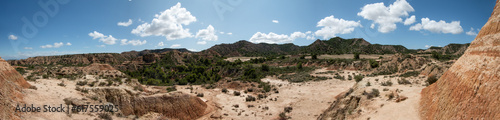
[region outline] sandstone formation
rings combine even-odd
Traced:
[[[115,69],[111,66],[107,64],[104,64],[94,63],[90,65],[85,67],[64,67],[57,71],[55,74],[60,75],[70,75],[74,74],[93,75],[97,75],[105,77],[123,77],[126,75],[124,74],[118,70]]]
[[[204,115],[207,104],[203,101],[197,97],[186,94],[176,92],[167,94],[160,95],[144,96],[140,96],[131,91],[125,89],[115,88],[94,88],[90,90],[95,94],[95,96],[107,102],[113,103],[115,105],[119,105],[122,113],[127,116],[130,115],[134,115],[141,116],[151,112],[159,113],[169,118],[184,119],[195,119],[200,117]]]
[[[480,31],[476,38],[470,45],[462,57],[459,58],[451,68],[449,68],[437,82],[422,90],[420,114],[423,119],[489,119],[500,119],[500,32],[500,8],[498,0],[497,1],[495,8],[488,21]]]
[[[0,119],[4,120],[11,119],[18,119],[20,113],[18,113],[14,112],[14,110],[15,106],[21,102],[23,98],[22,91],[23,88],[27,88],[31,86],[30,84],[26,82],[24,78],[12,67],[4,60],[0,57]]]

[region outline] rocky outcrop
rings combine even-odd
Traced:
[[[130,115],[134,115],[141,116],[151,112],[159,113],[169,118],[182,119],[195,119],[200,117],[204,115],[207,104],[203,101],[197,97],[192,96],[178,92],[171,93],[162,95],[142,96],[138,95],[132,91],[124,89],[118,88],[94,88],[91,90],[97,98],[114,104],[120,106],[120,111],[126,116]]]
[[[420,111],[421,117],[425,119],[500,119],[500,34],[500,8],[498,0],[492,14],[488,21],[478,34],[476,38],[462,56],[445,72],[437,82],[422,90],[421,106]]]
[[[20,113],[18,113],[14,112],[14,110],[15,106],[21,102],[23,98],[22,91],[23,88],[27,88],[31,86],[30,84],[26,82],[24,78],[12,67],[4,60],[0,57],[0,119],[6,120],[9,119],[18,119]]]

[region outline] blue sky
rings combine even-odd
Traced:
[[[124,51],[167,48],[171,47],[184,48],[196,51],[204,50],[214,45],[224,43],[231,43],[241,40],[248,40],[252,42],[281,43],[293,43],[299,45],[308,45],[318,39],[323,39],[337,36],[345,38],[363,38],[372,43],[403,45],[411,49],[424,49],[430,46],[444,46],[450,43],[470,43],[475,37],[480,28],[487,22],[495,4],[494,0],[397,0],[321,0],[316,1],[260,0],[208,0],[186,1],[162,0],[84,0],[1,0],[0,5],[0,57],[7,59],[19,59],[36,56],[87,53],[99,53],[108,52],[119,53]]]

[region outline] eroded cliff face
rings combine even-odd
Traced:
[[[11,119],[19,119],[19,113],[14,113],[14,108],[18,103],[22,102],[23,97],[22,93],[22,89],[30,87],[31,85],[25,81],[25,79],[12,67],[4,60],[0,57],[0,119],[4,120]]]
[[[454,65],[446,71],[443,75],[437,82],[422,90],[421,106],[420,111],[421,117],[425,119],[500,119],[500,32],[500,7],[498,1],[490,18],[462,57],[458,59]]]

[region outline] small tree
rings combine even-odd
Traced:
[[[262,64],[261,66],[261,70],[264,71],[269,71],[269,66],[265,64]]]
[[[354,59],[360,59],[360,53],[356,52],[354,54]]]
[[[311,59],[315,59],[313,60],[318,59],[316,54],[313,54],[311,58]]]
[[[360,75],[356,75],[354,78],[356,82],[360,82],[364,77]]]
[[[297,65],[297,67],[298,69],[302,69],[303,67],[301,62],[300,61]]]

